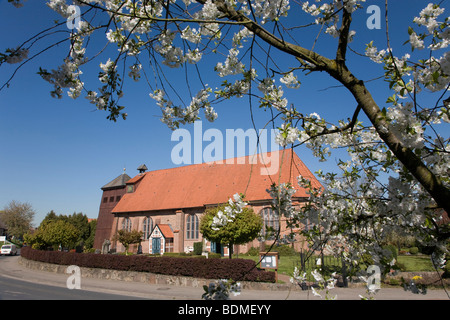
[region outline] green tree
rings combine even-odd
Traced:
[[[144,234],[140,231],[134,230],[130,231],[124,230],[119,230],[116,234],[113,239],[115,241],[119,241],[125,248],[126,253],[128,256],[128,250],[130,245],[133,244],[140,243],[143,235]]]
[[[219,211],[223,211],[226,205],[221,205],[215,208],[207,209],[204,216],[202,217],[200,225],[200,230],[204,238],[208,239],[208,240],[221,243],[229,246],[230,253],[229,257],[231,260],[233,249],[233,245],[245,244],[255,239],[261,231],[263,224],[261,217],[255,214],[251,208],[243,208],[240,213],[237,213],[234,220],[218,230],[212,227],[213,218],[216,216]]]
[[[88,219],[86,215],[80,212],[81,213],[72,213],[74,214],[68,216],[68,222],[74,226],[75,227],[76,227],[79,232],[79,234],[78,238],[76,242],[79,246],[79,244],[84,244],[87,239],[89,238],[90,234],[90,229]]]
[[[91,221],[90,221],[88,225],[89,227],[89,237],[85,240],[84,244],[84,248],[86,249],[90,249],[93,248],[94,244],[95,235],[97,223],[97,220],[95,219]]]
[[[39,226],[39,228],[40,228],[51,222],[57,221],[59,218],[59,217],[52,209],[45,217],[41,222]]]
[[[22,238],[24,234],[28,232],[32,226],[32,221],[34,217],[35,213],[30,203],[23,203],[13,200],[6,206],[4,208],[0,215],[0,220],[4,223],[7,228],[8,235],[17,238]]]
[[[58,220],[46,224],[42,230],[40,230],[43,241],[49,245],[56,249],[61,245],[63,247],[74,247],[79,236],[79,230],[74,226],[70,223],[62,220]]]
[[[43,228],[50,223],[61,221],[68,223],[72,225],[77,229],[78,233],[78,237],[75,241],[74,245],[78,245],[82,244],[87,247],[86,242],[91,236],[92,229],[89,224],[88,219],[86,215],[82,213],[74,213],[71,215],[65,216],[67,215],[57,215],[52,209],[46,216],[40,224],[39,228]],[[95,227],[93,232],[95,233]]]
[[[40,250],[45,249],[49,246],[47,244],[43,239],[43,232],[40,230],[42,229],[38,229],[33,232],[29,232],[26,234],[24,234],[24,242],[27,246],[31,246],[34,249]]]

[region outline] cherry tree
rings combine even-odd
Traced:
[[[438,4],[427,4],[405,28],[405,43],[392,43],[389,31],[389,1],[384,3],[386,36],[383,43],[368,40],[363,47],[352,47],[352,41],[365,31],[352,29],[354,19],[362,15],[368,17],[366,0],[293,1],[283,0],[185,0],[181,1],[133,0],[76,0],[72,4],[65,0],[48,0],[47,5],[63,17],[63,21],[0,53],[0,64],[17,64],[18,68],[46,51],[33,52],[35,44],[46,39],[57,30],[66,30],[68,55],[61,57],[61,65],[55,69],[40,68],[39,75],[52,86],[51,95],[59,99],[65,94],[74,99],[83,96],[100,110],[106,110],[108,119],[115,121],[128,116],[121,101],[125,81],[146,81],[149,87],[149,96],[161,111],[161,121],[173,130],[204,117],[212,123],[218,116],[215,106],[226,99],[239,98],[256,104],[269,115],[268,122],[280,129],[276,141],[283,147],[294,148],[304,144],[321,160],[327,160],[334,149],[346,149],[349,157],[338,162],[339,173],[319,172],[326,190],[315,190],[304,177],[299,177],[297,185],[275,185],[269,190],[274,200],[274,208],[290,219],[293,227],[308,217],[315,217],[316,225],[310,229],[310,239],[328,246],[337,241],[347,244],[346,254],[370,252],[381,262],[383,254],[379,243],[386,233],[399,228],[416,236],[418,240],[434,248],[434,260],[440,267],[450,231],[448,224],[442,223],[442,216],[450,210],[448,124],[450,120],[448,95],[450,67],[448,16]],[[336,120],[329,116],[329,106],[317,106],[316,112],[309,114],[288,101],[286,92],[300,89],[302,81],[308,81],[307,75],[315,73],[334,80],[354,98],[354,108],[343,111],[341,119]],[[365,59],[365,64],[379,67],[379,75],[389,93],[375,92],[367,86],[368,79],[359,79],[351,68],[351,59]],[[185,70],[187,95],[182,97],[172,85],[169,70]],[[311,196],[307,205],[301,208],[293,208],[290,199],[294,188],[309,188]],[[314,49],[319,38],[330,42],[326,55]],[[98,79],[84,78],[83,69],[98,68]],[[91,50],[93,41],[118,50]],[[20,0],[7,0],[18,8],[27,3]],[[205,75],[203,65],[213,65]],[[12,76],[0,89],[4,90],[12,80]],[[376,102],[381,94],[383,103]],[[219,80],[217,86],[208,84]]]

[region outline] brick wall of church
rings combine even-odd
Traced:
[[[114,218],[112,237],[116,232],[122,228],[124,219],[130,219],[132,230],[145,231],[144,224],[147,218],[151,218],[151,230],[157,224],[169,224],[172,228],[174,239],[173,252],[185,252],[192,251],[195,242],[203,241],[199,228],[201,218],[203,214],[204,208],[193,208],[180,210],[165,210],[165,211],[130,213],[121,214]],[[245,253],[252,247],[264,249],[259,240],[255,240],[247,244],[235,246],[234,253]],[[291,233],[291,229],[287,227],[286,219],[281,216],[280,223],[280,230],[281,238]],[[187,226],[188,221],[193,222],[189,220],[189,216],[191,220],[194,214],[198,220],[198,232],[194,231],[187,234],[187,230],[193,230]],[[151,247],[149,239],[144,239],[141,243],[143,253],[151,253]],[[262,210],[266,208],[270,208],[270,205],[256,205],[252,207],[256,214],[261,214]],[[117,252],[121,252],[125,250],[121,244],[113,241],[111,247],[116,248]],[[305,245],[297,236],[294,247],[298,250]],[[130,247],[130,252],[137,252],[138,246],[134,245]],[[266,244],[271,244],[275,241],[270,239],[263,242]],[[207,249],[211,250],[211,243],[207,241]],[[148,229],[148,235],[152,231]],[[225,251],[226,256],[228,251]]]

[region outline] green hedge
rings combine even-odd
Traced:
[[[247,259],[205,259],[181,257],[147,257],[139,255],[126,256],[120,255],[83,253],[52,251],[44,251],[32,249],[31,247],[24,247],[21,251],[21,256],[26,259],[60,265],[75,265],[80,267],[97,268],[125,271],[150,272],[152,273],[179,276],[186,276],[209,279],[232,279],[236,281],[248,281],[275,282],[275,273],[269,272],[255,268],[255,262]]]

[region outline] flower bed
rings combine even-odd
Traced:
[[[148,257],[135,255],[131,256],[114,255],[108,254],[80,253],[36,250],[29,247],[23,247],[21,250],[21,256],[26,259],[60,265],[75,265],[80,267],[109,269],[112,270],[129,271],[148,272],[159,274],[179,276],[185,276],[209,279],[232,279],[236,281],[248,281],[275,282],[275,274],[255,268],[255,261],[244,259],[205,259],[189,258],[167,257]]]

